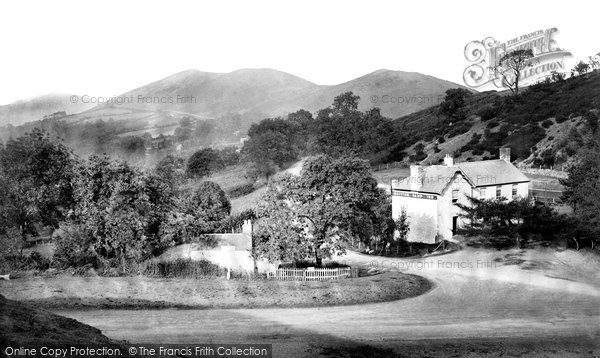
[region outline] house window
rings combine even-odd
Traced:
[[[479,190],[480,198],[485,198],[486,196],[486,188],[482,188]]]
[[[512,197],[515,198],[517,197],[517,184],[513,184],[512,187]]]
[[[501,191],[501,186],[496,186],[496,198],[500,198],[502,196]]]
[[[458,202],[459,190],[456,189],[452,191],[452,203],[454,203]]]

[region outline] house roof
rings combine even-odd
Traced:
[[[528,177],[524,175],[521,171],[512,164],[504,160],[496,159],[498,160],[491,160],[483,161],[458,163],[457,165],[466,176],[469,177],[476,187],[505,184],[526,182],[530,181]]]
[[[513,165],[503,160],[489,160],[485,161],[467,162],[457,163],[453,166],[439,165],[435,165],[423,167],[418,180],[423,184],[416,191],[426,193],[442,194],[446,187],[453,181],[456,176],[461,175],[473,187],[478,187],[491,186],[514,183],[529,182],[529,179]],[[418,179],[407,177],[393,182],[392,189],[410,191],[412,182]]]

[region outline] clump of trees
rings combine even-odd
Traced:
[[[591,218],[587,216],[572,216],[557,213],[553,208],[545,204],[525,199],[514,200],[509,202],[504,198],[489,200],[484,200],[470,197],[468,204],[457,204],[463,211],[462,217],[468,219],[467,225],[459,232],[470,237],[469,244],[499,248],[522,247],[533,244],[549,245],[564,242],[573,247],[579,249],[580,245],[585,244],[593,248],[598,241],[600,232],[594,224],[590,225],[581,219]]]
[[[247,161],[251,164],[249,173],[253,177],[262,177],[267,178],[296,160],[301,156],[324,154],[335,157],[348,156],[356,156],[376,162],[385,160],[392,156],[396,159],[403,146],[394,149],[391,154],[390,149],[398,144],[399,138],[391,120],[382,116],[377,107],[363,112],[358,110],[360,97],[348,91],[336,97],[331,106],[318,111],[315,118],[309,111],[301,110],[290,114],[285,118],[267,118],[252,126],[248,132],[248,139],[242,151]]]
[[[32,132],[15,140],[11,139],[0,150],[0,235],[4,235],[8,240],[18,242],[22,248],[28,237],[39,236],[40,226],[58,227],[60,221],[65,219],[71,206],[74,202],[74,196],[72,184],[75,162],[69,149],[60,142],[53,141],[47,133],[35,128]]]
[[[230,215],[231,206],[225,193],[216,183],[202,182],[193,193],[182,188],[186,166],[182,159],[170,156],[164,158],[153,171],[144,171],[131,166],[126,161],[113,161],[107,156],[92,156],[86,160],[77,159],[60,141],[53,140],[45,131],[37,129],[24,136],[8,142],[0,148],[0,238],[2,242],[1,259],[24,262],[32,260],[22,256],[22,249],[30,238],[54,231],[56,249],[53,264],[59,267],[86,267],[124,272],[132,265],[157,255],[169,247],[203,235],[232,222]],[[39,267],[47,267],[49,263],[44,261]],[[42,263],[41,257],[35,262]]]

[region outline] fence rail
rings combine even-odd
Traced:
[[[285,268],[281,268],[268,274],[268,278],[283,281],[315,281],[336,280],[348,278],[358,277],[358,269],[347,267],[345,268],[307,268],[303,269]]]

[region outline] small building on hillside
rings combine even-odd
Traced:
[[[395,220],[401,215],[402,209],[406,210],[410,228],[407,240],[411,242],[419,242],[432,244],[452,238],[458,228],[464,224],[464,219],[460,217],[461,211],[457,204],[469,205],[468,196],[477,198],[492,199],[504,197],[510,201],[517,198],[524,198],[528,197],[529,179],[510,162],[510,148],[500,148],[500,159],[483,161],[455,163],[452,157],[446,155],[443,165],[422,166],[418,165],[411,165],[409,177],[392,181],[391,189],[392,199],[392,215]]]

